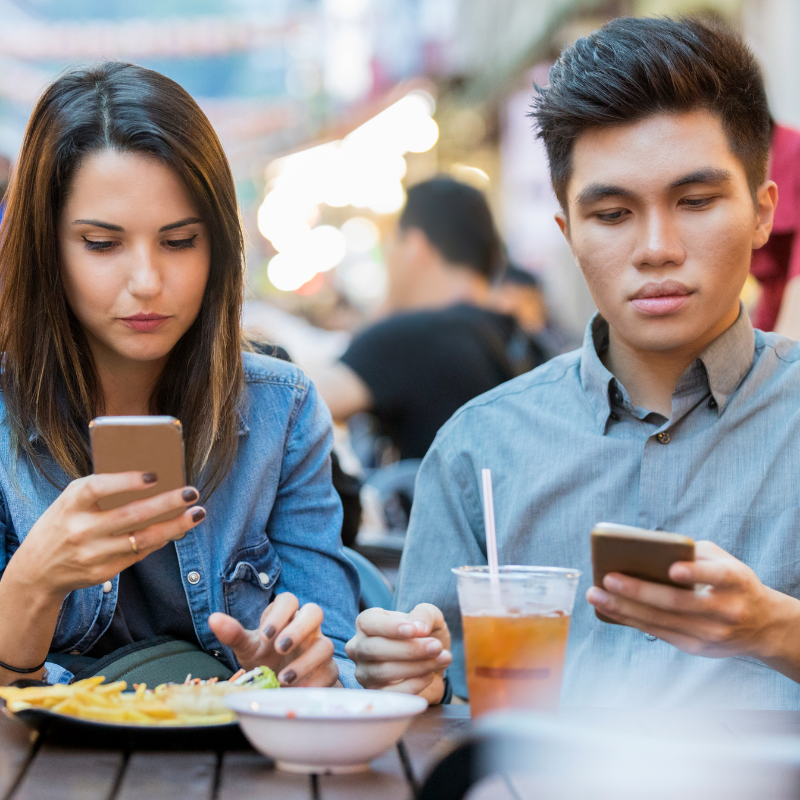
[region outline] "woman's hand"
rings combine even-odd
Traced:
[[[282,686],[311,686],[330,687],[338,684],[338,667],[333,659],[334,645],[321,631],[323,612],[315,603],[309,603],[300,608],[297,598],[288,591],[278,595],[262,614],[258,630],[247,630],[236,620],[228,615],[218,612],[209,616],[210,627],[221,643],[232,648],[241,666],[247,670],[260,666],[267,666],[274,670]]]
[[[432,704],[441,702],[444,692],[443,673],[453,659],[449,650],[451,644],[450,633],[441,611],[434,605],[425,603],[417,605],[409,614],[375,608],[363,611],[356,620],[356,634],[346,645],[346,653],[356,664],[356,678],[366,689],[382,689],[419,695]]]
[[[123,492],[131,492],[151,487],[157,480],[155,475],[141,472],[91,475],[71,482],[34,525],[8,564],[6,574],[12,573],[16,586],[28,585],[37,592],[45,591],[58,603],[71,591],[103,583],[169,542],[181,538],[206,516],[203,508],[191,505],[200,498],[195,487],[186,487],[132,502],[112,510],[102,511],[97,504],[99,500]],[[129,534],[118,533],[174,509],[183,511],[180,515],[171,520],[153,524]]]

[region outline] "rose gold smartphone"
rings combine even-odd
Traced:
[[[647,581],[686,588],[685,585],[675,583],[669,577],[669,569],[676,561],[695,561],[695,544],[692,538],[682,535],[610,523],[597,523],[591,533],[591,542],[594,585],[601,588],[604,577],[612,571]],[[595,609],[596,616],[604,622],[618,624]]]
[[[94,474],[113,473],[130,471],[151,472],[158,476],[158,481],[154,485],[141,490],[116,494],[103,499],[97,503],[101,510],[109,510],[139,499],[186,486],[182,429],[180,421],[170,416],[117,416],[113,417],[98,417],[89,424]],[[118,532],[124,534],[141,529],[150,524],[175,518],[184,512],[182,508],[155,517],[144,523]]]

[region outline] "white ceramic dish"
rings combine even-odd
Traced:
[[[418,696],[384,691],[309,688],[292,688],[240,692],[227,696],[223,702],[235,712],[244,734],[255,748],[274,759],[278,768],[292,772],[331,774],[359,772],[368,769],[369,763],[398,741],[407,729],[413,717],[427,708],[427,702]]]

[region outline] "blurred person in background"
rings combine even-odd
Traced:
[[[777,184],[779,196],[772,233],[766,245],[753,253],[751,272],[759,282],[762,292],[755,314],[754,326],[763,330],[776,332],[800,341],[800,239],[797,234],[800,229],[800,132],[777,124],[773,120],[770,156],[770,178]]]
[[[336,421],[342,422],[360,412],[369,411],[377,418],[384,433],[390,437],[402,459],[422,459],[440,427],[467,401],[545,362],[545,350],[521,329],[513,317],[489,309],[491,286],[504,268],[501,242],[484,195],[476,189],[446,177],[436,177],[411,188],[397,228],[388,245],[389,301],[393,314],[357,335],[338,363],[310,374]]]
[[[509,263],[501,278],[492,288],[490,298],[490,306],[499,313],[513,316],[523,330],[535,339],[537,345],[543,347],[548,354],[554,356],[579,346],[580,342],[575,342],[552,320],[541,281],[534,273]]]

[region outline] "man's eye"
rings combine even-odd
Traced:
[[[118,243],[114,241],[104,241],[90,240],[85,237],[82,237],[85,243],[85,246],[88,251],[108,251],[114,248]]]
[[[617,210],[617,211],[601,213],[596,214],[597,219],[604,222],[616,222],[621,220],[627,212],[624,210]]]
[[[707,197],[703,198],[683,198],[682,203],[692,208],[702,208],[710,204],[714,199],[713,197]]]
[[[179,250],[189,249],[195,247],[194,241],[198,235],[196,234],[188,239],[174,240],[166,240],[165,243],[168,249]]]

